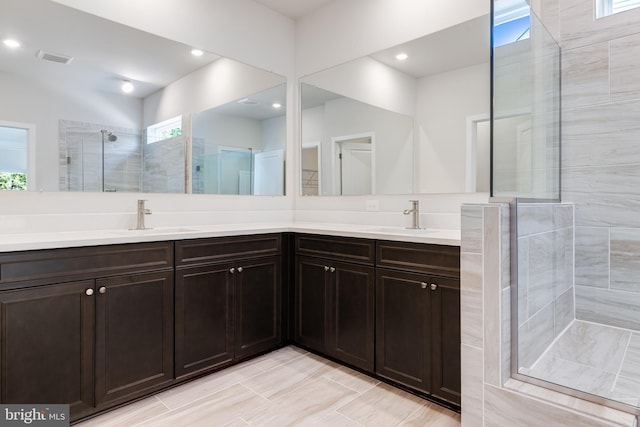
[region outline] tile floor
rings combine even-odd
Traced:
[[[226,426],[230,427],[243,426],[382,426],[460,427],[460,415],[456,413],[293,346],[289,346],[252,360],[167,391],[79,424],[78,427],[182,426],[197,427]]]
[[[606,397],[631,405],[640,406],[640,333],[633,331],[594,323],[575,320],[532,367],[528,374],[536,377],[565,386]]]

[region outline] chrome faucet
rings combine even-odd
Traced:
[[[137,222],[135,230],[145,230],[150,228],[145,227],[145,215],[149,215],[153,212],[149,209],[145,208],[145,204],[146,200],[139,199],[137,202]]]
[[[412,208],[410,209],[405,209],[402,214],[406,215],[413,214],[412,221],[412,226],[406,228],[410,229],[420,229],[419,219],[420,215],[419,208],[419,201],[417,200],[409,200],[412,204]]]

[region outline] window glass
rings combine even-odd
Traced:
[[[636,8],[640,7],[640,0],[596,0],[596,17],[600,18],[604,17]]]
[[[5,190],[27,190],[27,171],[28,133],[27,129],[3,126],[0,126],[0,189]]]
[[[147,128],[147,144],[148,144],[182,135],[182,116],[177,116],[170,119],[152,125]]]

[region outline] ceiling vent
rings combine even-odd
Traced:
[[[69,64],[73,59],[73,57],[67,56],[60,54],[55,53],[42,50],[38,50],[35,56],[39,59],[50,61],[63,64]]]
[[[259,102],[255,100],[250,98],[244,98],[238,101],[237,102],[244,105],[257,105],[258,103]]]

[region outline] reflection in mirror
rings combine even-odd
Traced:
[[[284,195],[284,152],[286,136],[285,103],[286,97],[286,88],[283,84],[192,115],[192,192],[208,194],[233,194]]]
[[[12,190],[23,191],[33,187],[35,183],[35,171],[33,158],[29,157],[34,151],[33,147],[35,130],[31,124],[4,122],[0,121],[0,190]]]
[[[485,192],[489,190],[489,66],[490,52],[489,43],[490,23],[486,15],[403,44],[305,77],[301,79],[302,195],[446,193]],[[370,135],[371,142],[352,150],[343,141]],[[317,173],[313,159],[305,159],[313,143],[320,148]],[[349,181],[357,180],[360,185],[352,186]]]
[[[321,194],[321,188],[320,184],[321,180],[320,173],[320,160],[321,156],[320,149],[320,143],[316,141],[304,144],[302,147],[301,158],[302,180],[302,195],[316,196]]]
[[[411,117],[373,106],[302,82],[301,88],[302,98],[302,140],[305,145],[310,141],[322,141],[315,146],[323,148],[315,153],[319,162],[307,166],[303,165],[303,188],[311,189],[308,182],[318,181],[313,191],[323,195],[343,195],[376,194],[377,185],[382,187],[383,194],[399,194],[411,192],[411,179],[412,167],[411,148],[413,141],[413,121]],[[321,165],[321,174],[313,173]],[[380,158],[385,162],[377,162]]]
[[[0,123],[19,123],[33,130],[35,141],[26,165],[3,165],[3,169],[27,171],[27,189],[49,191],[192,192],[191,131],[191,116],[285,83],[284,77],[141,31],[46,0],[3,0],[0,4],[0,28],[22,43],[15,49],[0,46]],[[0,157],[8,158],[8,138],[0,126]],[[284,135],[279,142],[284,151]]]
[[[498,0],[494,6],[494,72],[493,76],[494,94],[493,100],[494,114],[493,136],[494,158],[493,195],[497,197],[512,197],[548,199],[559,199],[560,85],[560,57],[558,44],[535,14],[530,13],[530,3],[524,0]]]

